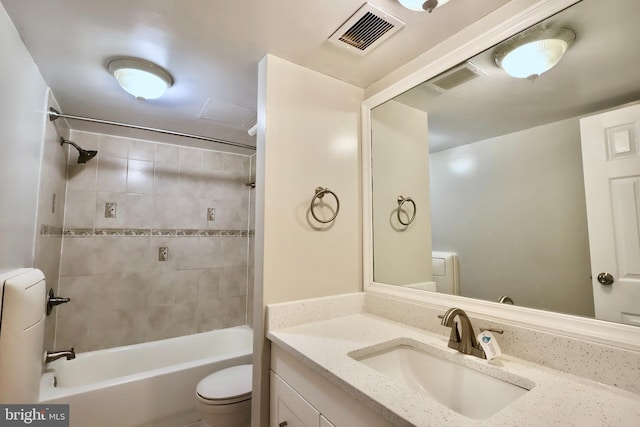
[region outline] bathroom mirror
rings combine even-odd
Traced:
[[[512,303],[518,306],[639,325],[640,317],[606,318],[595,315],[594,288],[598,294],[601,288],[592,277],[582,157],[580,120],[584,117],[640,100],[640,28],[635,17],[640,16],[640,2],[629,0],[610,2],[583,0],[418,85],[371,110],[371,210],[373,282],[447,293],[486,301]],[[514,78],[497,64],[506,50],[538,31],[555,32],[570,45],[556,66],[536,77]],[[631,152],[638,144],[638,124],[629,128]]]

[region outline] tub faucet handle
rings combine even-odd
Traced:
[[[51,288],[48,293],[47,299],[47,303],[46,314],[50,315],[52,311],[55,306],[69,302],[71,298],[58,297],[54,296],[54,292]]]

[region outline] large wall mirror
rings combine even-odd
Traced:
[[[640,2],[636,0],[583,0],[371,110],[371,145],[373,281],[418,289],[640,326],[640,107],[632,105],[640,99]],[[523,69],[533,56],[546,50],[549,55],[537,68]],[[560,44],[533,43],[541,34],[559,39]],[[603,159],[601,164],[584,164],[590,157]],[[604,110],[614,111],[593,119]]]

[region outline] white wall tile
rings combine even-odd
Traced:
[[[179,194],[187,197],[198,198],[202,197],[203,180],[201,175],[199,171],[185,170],[184,171],[181,166],[180,173]]]
[[[157,229],[177,229],[180,221],[180,213],[178,201],[179,197],[167,196],[154,196],[153,201],[153,211],[152,228]]]
[[[153,162],[155,158],[155,150],[156,144],[149,142],[137,140],[132,140],[130,144],[128,158],[131,159],[151,161]]]
[[[124,221],[123,227],[127,228],[148,229],[152,228],[154,210],[153,209],[153,197],[149,195],[125,194],[125,202],[123,207]]]
[[[174,161],[178,162],[178,147],[173,145],[163,144],[155,144],[155,161],[163,163],[170,163]]]
[[[65,228],[93,228],[94,226],[95,211],[96,207],[96,193],[93,191],[81,191],[71,190],[66,193],[65,207],[60,206],[59,209],[65,209],[65,220],[64,224]]]
[[[102,135],[100,139],[100,144],[99,155],[103,156],[102,155],[114,157],[127,158],[129,153],[130,140],[125,138],[116,137],[107,135]]]
[[[180,175],[178,161],[176,157],[173,162],[156,162],[155,164],[153,189],[155,194],[162,195],[174,195],[176,196],[180,194]]]
[[[221,269],[215,268],[211,268],[209,269],[201,269],[197,270],[198,274],[197,280],[198,288],[198,296],[199,300],[217,300],[220,294],[220,273]]]
[[[179,197],[174,199],[178,207],[179,217],[177,222],[178,228],[191,229],[197,229],[201,226],[203,217],[207,214],[205,209],[204,213],[201,209],[200,200],[196,198],[184,197]]]
[[[69,139],[76,143],[86,150],[99,150],[100,146],[101,134],[72,130],[71,130],[70,134]]]
[[[204,151],[203,156],[203,173],[207,173],[219,170],[223,170],[224,166],[223,159],[223,153],[219,152],[209,151]]]
[[[97,185],[97,180],[98,162],[94,160],[85,164],[81,164],[73,163],[69,165],[68,169],[67,186],[67,190],[75,190],[96,191]]]
[[[86,308],[61,317],[58,343],[73,346],[84,351],[181,335],[244,323],[246,316],[246,283],[247,261],[246,238],[226,236],[117,236],[65,237],[61,266],[62,276],[66,286]],[[70,165],[71,177],[67,219],[72,228],[114,229],[118,232],[127,229],[159,230],[208,229],[246,229],[248,194],[244,182],[245,157],[232,155],[226,162],[224,153],[89,134],[78,137],[92,149],[92,144],[99,144],[98,161],[82,165]],[[208,224],[206,214],[208,207],[215,207],[224,220]],[[105,202],[116,202],[116,219],[104,218]],[[216,199],[202,199],[205,174],[210,194],[229,196]],[[161,246],[169,249],[169,261],[158,261],[158,250]],[[112,329],[113,324],[126,329],[120,333]],[[241,171],[229,170],[237,166]],[[132,322],[136,325],[123,326]]]
[[[127,159],[105,155],[100,157],[98,165],[98,171],[97,190],[105,192],[118,192],[122,193],[126,192],[127,164]]]
[[[153,194],[154,170],[154,161],[137,160],[129,159],[128,162],[126,191],[130,193],[149,194]]]
[[[202,168],[203,152],[202,150],[195,149],[183,147],[180,147],[178,151],[179,151],[179,163],[181,172],[184,171],[191,171],[195,172],[200,173]]]
[[[118,238],[116,244],[119,257],[120,271],[127,273],[140,273],[152,271],[154,264],[147,255],[148,254],[152,239],[151,237],[130,237]]]

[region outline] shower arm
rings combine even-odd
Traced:
[[[60,140],[60,145],[69,144],[73,146],[80,152],[87,151],[80,147],[75,143],[74,142],[69,140],[65,140],[64,137],[61,137]]]

